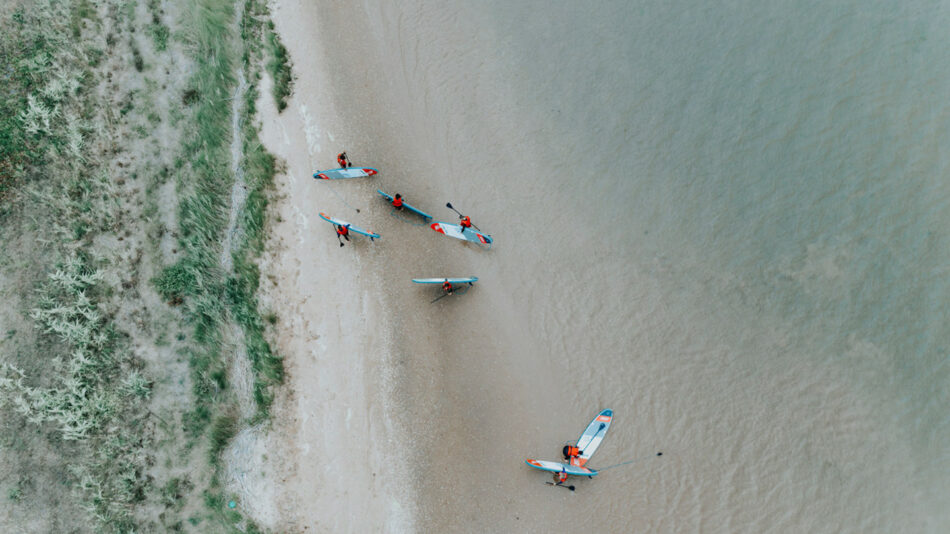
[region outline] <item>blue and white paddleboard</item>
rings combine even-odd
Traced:
[[[350,223],[329,216],[321,212],[319,214],[322,219],[335,225],[344,226],[350,225],[348,226],[349,231],[369,237],[372,239],[377,239],[381,237],[380,235],[360,228],[355,226]]]
[[[404,201],[403,203],[403,207],[410,211],[419,215],[427,220],[434,218],[432,216],[410,205]],[[377,192],[391,203],[394,199],[394,197],[378,189]]]
[[[468,277],[466,278],[426,278],[412,279],[412,282],[422,284],[441,284],[447,281],[454,284],[459,283],[474,283],[479,279],[476,277]]]
[[[351,167],[349,168],[341,168],[322,171],[319,171],[313,174],[313,178],[318,179],[330,180],[369,177],[377,174],[378,170],[371,168],[363,168]]]
[[[429,225],[432,229],[445,235],[480,244],[491,246],[493,240],[490,235],[480,233],[471,228],[463,231],[462,226],[443,222],[436,222]]]
[[[582,476],[595,476],[599,472],[582,467],[557,462],[541,460],[526,459],[525,463],[535,468],[540,470],[558,473],[564,471],[569,475]]]
[[[584,465],[594,453],[600,445],[610,425],[612,418],[612,410],[607,409],[600,412],[588,426],[577,441],[576,446],[581,452],[579,457],[580,465]]]
[[[596,475],[597,471],[584,467],[587,462],[599,447],[610,425],[612,418],[612,410],[607,409],[600,412],[591,422],[577,440],[576,445],[580,452],[579,456],[574,457],[570,463],[566,463],[529,459],[525,461],[528,465],[540,470],[554,472],[565,472],[569,475],[588,476]]]

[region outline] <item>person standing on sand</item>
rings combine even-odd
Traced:
[[[396,193],[394,198],[392,202],[393,208],[400,212],[403,208],[403,202],[401,194],[397,193]]]
[[[442,284],[443,291],[444,291],[446,295],[452,295],[454,290],[454,288],[452,284],[447,280]]]
[[[473,226],[469,217],[464,215],[460,215],[460,225],[462,228],[463,233],[466,229],[469,229]]]
[[[335,226],[337,236],[340,243],[340,247],[343,247],[344,245],[342,238],[345,238],[349,242],[349,236],[348,238],[349,231],[348,229],[350,225],[348,223],[346,226],[336,225]]]
[[[340,167],[344,169],[348,168],[351,164],[347,157],[345,150],[344,152],[338,154],[337,160]]]
[[[561,471],[553,473],[554,484],[560,486],[568,480],[568,475],[563,467]]]

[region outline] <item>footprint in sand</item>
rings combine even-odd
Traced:
[[[304,130],[308,153],[311,162],[313,162],[316,154],[320,153],[321,147],[319,142],[320,134],[319,126],[312,120],[306,105],[300,104],[299,111],[304,124]]]
[[[305,214],[296,206],[293,207],[294,213],[294,217],[297,223],[296,227],[296,231],[298,244],[302,244],[305,242],[305,238],[309,225],[309,220]]]

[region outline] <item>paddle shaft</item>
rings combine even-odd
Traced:
[[[454,211],[461,217],[464,215],[461,213],[452,206],[450,202],[446,203],[446,207],[453,210]],[[480,232],[482,232],[480,228],[476,227],[478,226],[473,224],[471,225],[478,230]]]
[[[575,485],[565,486],[561,484],[557,484],[550,482],[545,482],[545,484],[557,487],[561,487],[567,489],[568,489],[573,492],[574,490],[575,492]]]

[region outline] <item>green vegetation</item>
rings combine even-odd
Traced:
[[[30,251],[36,260],[46,262],[45,272],[28,298],[29,316],[35,324],[37,348],[32,357],[5,361],[0,378],[0,403],[13,409],[28,422],[50,429],[49,439],[71,455],[65,461],[69,484],[84,498],[84,505],[101,531],[128,531],[134,527],[133,506],[142,501],[148,484],[146,458],[140,453],[150,442],[144,433],[151,383],[138,370],[140,363],[127,349],[127,342],[102,304],[110,298],[110,287],[102,282],[108,259],[93,246],[93,237],[111,230],[118,213],[109,178],[88,148],[97,139],[87,125],[96,120],[96,107],[89,105],[89,91],[97,81],[89,70],[91,44],[83,38],[85,27],[99,24],[93,5],[86,0],[70,3],[47,1],[24,3],[1,22],[5,31],[0,39],[0,68],[4,74],[0,102],[0,200],[5,223],[17,223],[27,205],[42,231],[41,246]],[[8,494],[16,501],[24,500],[20,485]],[[29,447],[31,442],[21,441],[18,447]]]
[[[226,414],[216,418],[212,426],[210,438],[210,447],[209,452],[211,463],[215,465],[218,461],[220,453],[227,445],[237,432],[238,428],[238,421],[236,416],[230,414]]]
[[[168,42],[170,35],[170,30],[168,26],[163,23],[161,17],[163,13],[161,9],[159,0],[148,0],[148,9],[151,15],[152,20],[148,28],[153,40],[155,48],[159,52],[167,50]]]
[[[273,94],[279,111],[283,111],[287,105],[286,101],[292,93],[292,72],[289,60],[289,53],[280,40],[279,36],[274,30],[273,21],[267,20],[267,47],[270,58],[267,64],[268,71],[273,81]]]
[[[199,1],[193,6],[202,16],[194,19],[187,38],[193,48],[198,68],[182,101],[193,102],[194,134],[185,140],[183,151],[189,170],[179,174],[179,247],[183,252],[182,258],[154,279],[155,287],[165,300],[173,304],[181,303],[188,322],[192,327],[195,346],[188,350],[196,405],[185,420],[189,435],[196,436],[227,403],[227,361],[222,353],[223,327],[233,318],[242,328],[255,376],[255,396],[261,417],[265,417],[273,398],[270,388],[283,380],[282,362],[271,350],[263,335],[263,322],[257,307],[258,272],[254,260],[262,250],[266,203],[265,190],[273,180],[274,160],[260,146],[245,158],[245,177],[249,191],[241,223],[245,239],[234,248],[234,273],[224,272],[220,262],[222,234],[226,227],[233,176],[224,170],[230,168],[230,110],[220,103],[229,99],[235,85],[234,73],[236,68],[230,49],[232,9],[227,2]],[[218,440],[231,435],[217,433],[212,438],[212,450],[216,452],[224,447]],[[257,134],[246,129],[241,134]]]
[[[239,431],[267,418],[275,389],[284,379],[282,360],[273,352],[264,334],[278,316],[261,314],[257,298],[261,277],[256,262],[264,247],[267,198],[276,170],[276,160],[261,147],[253,122],[261,68],[271,69],[279,108],[285,107],[292,80],[286,51],[268,23],[266,6],[259,0],[245,2],[240,22],[242,42],[235,38],[235,10],[231,0],[177,0],[173,15],[166,15],[159,0],[146,0],[149,18],[138,22],[134,0],[42,0],[0,11],[0,217],[3,248],[16,231],[36,232],[38,245],[17,265],[25,316],[33,327],[8,328],[3,342],[18,348],[0,362],[0,418],[5,430],[30,423],[36,434],[7,434],[0,446],[26,455],[41,443],[58,455],[49,468],[59,477],[63,491],[76,493],[89,516],[88,529],[105,532],[168,530],[261,532],[256,525],[226,505],[231,499],[220,482],[221,454]],[[230,251],[221,251],[235,177],[231,169],[232,105],[240,67],[251,81],[239,104],[243,177],[247,191]],[[240,413],[238,394],[228,384],[234,342],[243,344],[253,375],[254,416]],[[174,363],[154,357],[160,347],[169,358],[183,358],[189,369],[177,381],[191,390],[190,402],[169,402],[171,386],[155,373]],[[182,45],[193,63],[190,80],[161,80],[161,53]],[[182,139],[176,155],[164,155],[145,138],[172,124]],[[20,482],[7,488],[8,503],[15,507],[33,498],[37,484]],[[165,183],[175,183],[176,205],[172,222],[164,222],[159,196]],[[143,246],[148,262],[165,264],[147,271],[151,284],[136,282]],[[162,110],[155,95],[169,84],[174,91],[168,101],[180,109]],[[160,315],[139,299],[144,291],[161,298]],[[112,83],[127,71],[125,86]]]

